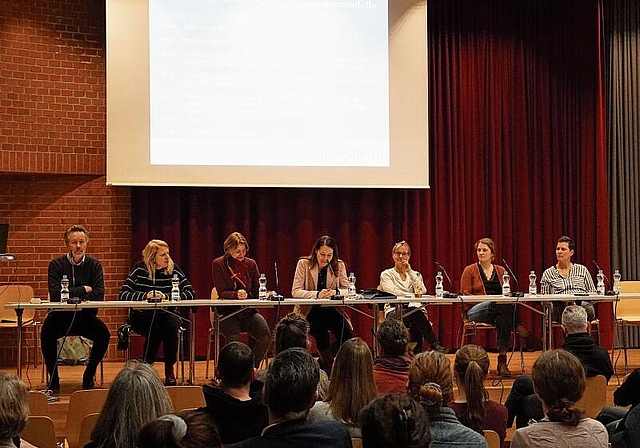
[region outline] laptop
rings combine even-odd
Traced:
[[[8,236],[9,224],[7,223],[0,223],[0,260],[8,261],[16,259],[14,255],[6,253],[7,249]]]

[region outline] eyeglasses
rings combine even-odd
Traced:
[[[398,251],[394,252],[395,255],[402,256],[408,256],[410,255],[409,252],[405,252]]]

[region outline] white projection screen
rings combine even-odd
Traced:
[[[107,183],[112,185],[296,187],[428,188],[428,168],[426,0],[411,1],[393,0],[107,0]]]

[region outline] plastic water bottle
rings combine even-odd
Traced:
[[[605,290],[604,275],[602,270],[598,270],[597,276],[597,285],[596,287],[598,296],[599,295],[605,295]]]
[[[349,275],[348,280],[349,284],[348,289],[348,297],[354,297],[356,294],[356,278],[353,272],[352,271]]]
[[[178,275],[174,272],[171,282],[172,286],[171,293],[170,297],[172,302],[180,301],[179,280]]]
[[[266,300],[267,298],[267,281],[266,277],[264,273],[261,273],[259,279],[259,283],[258,298],[261,300]]]
[[[443,298],[444,293],[443,282],[443,275],[441,271],[438,271],[435,278],[435,294],[436,298]]]
[[[67,303],[69,299],[70,294],[69,291],[69,280],[67,275],[63,275],[61,281],[61,290],[60,299],[62,303]]]
[[[416,298],[421,298],[423,293],[422,284],[423,284],[421,274],[417,271],[416,274],[415,280],[413,283],[413,288],[414,294]]]
[[[528,291],[530,296],[536,296],[537,294],[537,287],[536,283],[537,277],[535,271],[531,270],[529,276],[529,287]]]
[[[619,270],[615,268],[613,275],[613,288],[612,288],[615,294],[618,295],[621,293],[621,275]]]
[[[510,279],[509,274],[507,270],[504,270],[504,272],[502,278],[502,295],[507,297],[511,295],[510,284]]]

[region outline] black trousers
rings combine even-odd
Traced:
[[[57,340],[66,334],[86,337],[94,342],[86,368],[85,376],[93,377],[97,367],[105,355],[109,345],[110,333],[107,327],[92,311],[82,310],[77,312],[69,311],[53,311],[49,313],[43,324],[41,334],[41,345],[44,361],[53,384],[58,381],[58,375],[56,367],[57,357]]]
[[[349,324],[339,311],[332,307],[322,307],[314,304],[306,318],[310,324],[310,334],[314,337],[318,351],[325,350],[330,348],[330,336],[328,332],[332,332],[341,345],[345,341],[353,337]]]
[[[132,311],[129,317],[129,321],[133,330],[146,337],[143,352],[143,361],[150,364],[155,361],[161,342],[163,345],[165,371],[172,368],[176,361],[179,341],[178,336],[178,331],[181,321],[179,317],[162,309],[146,311]]]

